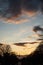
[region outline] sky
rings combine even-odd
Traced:
[[[29,4],[29,0],[26,1],[26,0],[25,1],[23,0],[22,5],[21,5],[21,0],[19,0],[17,1],[17,0],[14,0],[14,3],[13,2],[12,0],[11,1],[9,0],[9,2],[8,2],[8,0],[6,0],[6,4],[3,2],[3,0],[2,1],[0,0],[1,3],[0,3],[0,43],[32,42],[32,41],[36,41],[37,38],[38,38],[37,34],[33,31],[33,28],[34,26],[40,25],[41,27],[43,27],[43,8],[42,5],[43,5],[43,2],[40,0],[40,1],[36,0],[34,1],[34,0],[32,0],[32,2],[30,1],[30,4]],[[4,6],[1,5],[3,4]],[[14,3],[16,3],[15,5]],[[30,4],[32,4],[31,6]],[[5,5],[6,5],[6,8]],[[9,3],[9,2],[11,2]],[[11,4],[9,5],[9,4]],[[34,5],[36,5],[34,6]],[[28,7],[28,6],[30,6]],[[9,8],[9,7],[11,7]],[[3,3],[2,2],[3,2]],[[26,4],[25,3],[26,3]],[[34,4],[35,3],[35,4]],[[7,11],[8,10],[8,11]]]
[[[34,41],[37,39],[37,34],[33,31],[33,27],[38,25],[43,26],[43,16],[40,12],[40,14],[38,13],[37,15],[30,17],[28,17],[27,21],[21,23],[15,24],[17,23],[8,23],[0,19],[0,42],[6,43],[4,42],[9,43],[23,42],[26,42],[31,41],[29,42]]]

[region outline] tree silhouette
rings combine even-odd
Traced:
[[[10,53],[11,49],[10,45],[8,45],[2,44],[4,45],[0,45],[0,55],[4,56],[2,55],[5,53]]]
[[[43,43],[40,42],[40,44],[33,53],[29,55],[25,58],[22,59],[21,62],[22,60],[22,65],[43,65]]]
[[[10,45],[8,45],[2,44],[4,45],[0,45],[0,65],[17,65],[18,63],[18,59],[16,55],[10,52],[11,50]]]

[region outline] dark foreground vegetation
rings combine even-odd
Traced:
[[[39,47],[36,49],[35,52],[33,52],[31,55],[29,55],[21,59],[18,59],[16,55],[8,53],[8,52],[4,53],[3,55],[0,55],[0,65],[43,65],[43,44],[40,44]],[[21,62],[19,63],[19,62]],[[21,63],[21,64],[20,64]]]

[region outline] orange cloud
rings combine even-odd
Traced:
[[[40,11],[41,13],[43,13],[43,1],[42,0],[14,0],[12,1],[12,0],[8,0],[8,1],[7,0],[4,2],[4,0],[3,1],[0,1],[1,4],[0,4],[0,15],[2,18],[5,18],[5,21],[10,23],[16,23],[16,24],[23,23],[25,19],[26,20],[24,17],[26,16],[23,17],[24,19],[21,19],[21,20],[15,20],[16,18],[21,17],[22,18],[21,16],[22,14],[25,14],[31,17],[36,15],[37,12]],[[7,21],[6,20],[7,20]],[[23,20],[23,21],[22,21]]]
[[[22,13],[25,14],[30,17],[34,16],[39,12],[37,11],[38,12],[32,11],[24,11],[23,9]]]
[[[22,11],[21,15],[19,15],[15,17],[14,16],[10,18],[6,18],[0,17],[0,19],[4,20],[6,23],[11,23],[18,24],[26,22],[30,22],[29,17],[33,17],[38,13],[36,12],[30,11],[26,12],[28,11]]]
[[[6,21],[7,23],[11,23],[18,24],[23,23],[28,21],[28,19],[17,20],[7,19]]]

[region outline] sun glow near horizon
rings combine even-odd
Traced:
[[[11,45],[10,44],[12,51],[10,51],[14,54],[19,55],[29,55],[34,52],[39,45],[41,43],[35,43],[33,44],[26,44],[23,46]]]

